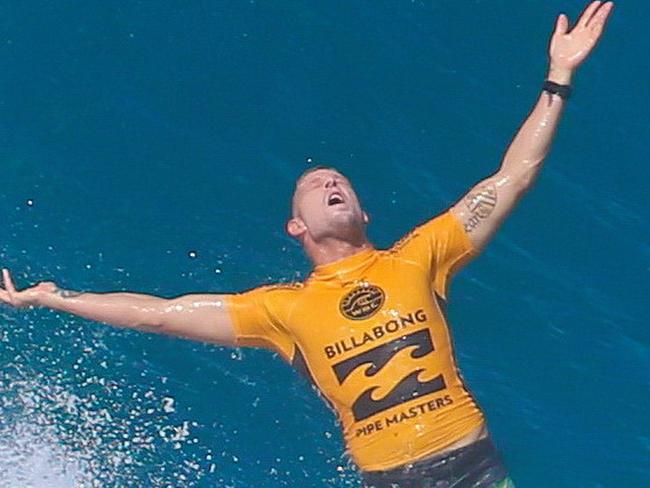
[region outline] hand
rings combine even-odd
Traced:
[[[54,293],[58,288],[56,284],[52,282],[42,282],[32,287],[19,291],[16,290],[8,269],[2,269],[2,280],[4,284],[4,289],[0,287],[0,303],[4,303],[14,307],[21,308],[30,306],[39,305],[39,298],[45,293]]]
[[[560,14],[557,20],[555,30],[550,41],[549,54],[552,71],[571,72],[577,68],[586,58],[596,45],[602,34],[606,22],[614,5],[611,1],[604,3],[600,1],[594,1],[589,4],[572,30],[568,31],[569,22],[566,14]]]

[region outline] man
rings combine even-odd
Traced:
[[[488,433],[484,416],[457,371],[451,339],[444,314],[450,277],[482,250],[522,195],[531,187],[547,154],[570,89],[571,77],[599,40],[613,3],[592,2],[569,33],[567,16],[559,15],[550,43],[550,71],[539,100],[511,144],[498,171],[471,189],[467,195],[445,212],[413,230],[388,250],[376,250],[366,237],[368,219],[349,181],[334,168],[318,167],[307,171],[297,180],[287,232],[300,242],[315,268],[305,283],[259,287],[240,294],[188,295],[170,299],[131,293],[82,293],[59,289],[52,281],[17,292],[7,269],[3,269],[4,289],[0,289],[0,300],[11,305],[48,307],[114,325],[181,336],[226,345],[257,346],[274,349],[311,379],[339,416],[350,455],[360,468],[367,487],[514,487]]]

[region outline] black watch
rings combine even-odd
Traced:
[[[560,96],[563,100],[567,100],[570,96],[572,92],[571,85],[563,85],[553,82],[549,80],[546,80],[543,85],[543,90],[548,92],[552,94],[556,94]]]

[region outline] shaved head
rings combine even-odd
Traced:
[[[319,170],[329,170],[341,174],[336,168],[330,166],[322,165],[316,165],[318,166],[311,167],[306,170],[297,178],[291,202],[291,213],[290,217],[297,217],[297,190],[302,181],[309,175]]]
[[[290,235],[297,238],[304,243],[306,238],[311,242],[319,242],[325,239],[338,239],[358,242],[365,241],[365,226],[369,220],[368,216],[363,210],[355,191],[347,177],[335,168],[326,166],[316,166],[304,171],[297,180],[292,199],[291,215],[287,223],[287,230]]]

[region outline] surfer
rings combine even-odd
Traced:
[[[298,178],[292,200],[292,214],[285,227],[289,235],[298,240],[315,268],[304,282],[263,286],[240,293],[222,294],[191,294],[169,299],[136,293],[88,293],[62,289],[51,281],[17,291],[8,270],[4,268],[0,301],[16,307],[46,307],[117,326],[168,334],[224,345],[262,347],[275,351],[309,378],[338,415],[349,453],[360,469],[366,487],[442,487],[469,488],[514,486],[488,431],[484,415],[459,373],[445,313],[450,279],[463,266],[480,253],[522,196],[531,188],[546,156],[571,89],[572,75],[598,42],[614,4],[596,1],[589,4],[572,30],[565,15],[558,16],[549,46],[550,68],[538,101],[510,145],[497,171],[473,187],[463,198],[442,213],[414,229],[387,250],[376,250],[365,234],[369,220],[349,179],[332,167],[312,167]],[[503,98],[504,88],[497,89],[494,95]]]

